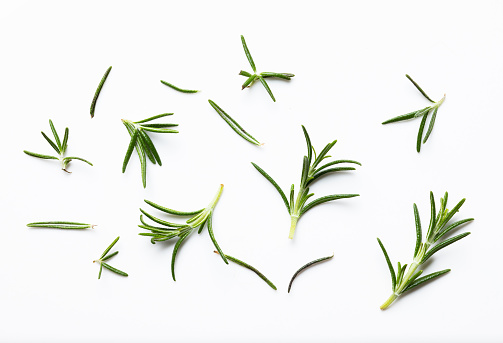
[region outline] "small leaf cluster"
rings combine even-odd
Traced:
[[[134,122],[126,119],[122,119],[123,124],[125,125],[131,138],[123,163],[122,172],[124,173],[132,153],[134,149],[136,149],[140,162],[143,187],[146,188],[146,171],[147,157],[154,164],[158,163],[160,167],[162,164],[160,157],[154,145],[147,132],[162,133],[177,133],[179,131],[167,128],[178,126],[178,124],[162,123],[149,123],[153,120],[171,115],[174,113],[164,113],[142,120]]]
[[[290,79],[296,75],[289,73],[284,73],[264,72],[257,74],[256,67],[248,48],[245,40],[243,36],[241,35],[242,44],[244,49],[245,54],[248,60],[253,71],[253,74],[242,70],[240,71],[239,75],[246,76],[247,80],[243,83],[242,88],[243,89],[250,87],[255,81],[259,80],[267,91],[270,96],[274,102],[276,101],[274,96],[269,86],[265,80],[267,78],[278,78],[286,80],[292,80]]]
[[[84,162],[92,166],[92,163],[82,158],[78,157],[64,157],[68,146],[69,131],[68,126],[65,130],[64,136],[62,142],[53,124],[52,120],[49,119],[49,123],[52,133],[54,137],[54,142],[43,132],[41,132],[42,135],[51,146],[57,153],[59,157],[31,152],[24,149],[24,153],[30,156],[43,159],[50,159],[59,160],[63,171],[70,173],[66,168],[69,163],[73,160],[79,160]]]
[[[421,144],[426,143],[433,129],[435,122],[439,106],[443,103],[445,99],[445,94],[442,99],[435,103],[422,89],[409,75],[405,75],[421,93],[425,98],[433,104],[433,105],[402,115],[392,118],[383,122],[382,125],[411,119],[422,117],[418,133],[416,147],[417,152],[419,153],[421,148]],[[423,139],[423,132],[426,124],[427,118],[431,113],[431,119],[426,133]]]
[[[127,277],[129,275],[128,274],[122,271],[111,266],[108,263],[104,262],[110,259],[119,253],[119,251],[116,251],[112,253],[108,254],[109,252],[118,241],[121,237],[119,236],[107,247],[100,257],[100,258],[92,262],[94,263],[96,262],[100,264],[100,268],[98,278],[99,280],[101,277],[103,267],[119,275]]]

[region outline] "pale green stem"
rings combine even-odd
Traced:
[[[198,219],[193,222],[189,223],[189,226],[194,228],[202,224],[208,217],[215,207],[222,193],[224,185],[222,183],[217,193],[214,198],[201,214]]]
[[[289,238],[292,239],[293,239],[297,223],[299,217],[295,215],[291,215],[291,225],[289,234]]]

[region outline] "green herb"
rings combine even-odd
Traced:
[[[124,173],[134,148],[135,148],[139,157],[141,165],[141,170],[143,187],[146,188],[146,156],[154,164],[158,163],[160,167],[162,164],[160,157],[152,141],[146,132],[163,133],[178,133],[178,130],[168,129],[168,127],[178,126],[178,124],[172,124],[166,123],[162,124],[158,123],[157,124],[147,123],[153,120],[171,115],[174,113],[164,113],[142,120],[134,122],[129,120],[122,119],[123,124],[125,125],[131,138],[123,163],[122,172]]]
[[[180,92],[185,93],[196,93],[200,91],[198,90],[190,90],[182,89],[172,84],[162,80],[160,82],[169,87]]]
[[[249,142],[259,146],[264,144],[262,143],[258,142],[255,138],[248,133],[234,120],[222,109],[216,104],[211,100],[207,100],[210,104],[227,124],[240,136]]]
[[[82,229],[93,228],[97,225],[82,223],[75,222],[61,221],[48,221],[46,222],[36,222],[27,224],[28,227],[39,228],[47,228],[68,229]]]
[[[112,66],[110,66],[106,71],[99,84],[94,96],[90,109],[91,118],[95,117],[94,116],[95,109],[97,100],[101,91],[102,88],[112,68]]]
[[[264,275],[262,273],[252,266],[238,259],[228,255],[224,255],[227,259],[256,273],[259,277],[263,279],[269,286],[275,290],[277,290],[276,286]],[[215,251],[214,252],[218,254],[220,252]]]
[[[278,78],[286,80],[292,80],[290,79],[296,75],[289,73],[283,73],[263,72],[258,75],[254,62],[246,44],[245,38],[241,35],[241,39],[245,54],[249,62],[254,74],[241,70],[239,75],[246,76],[247,79],[242,86],[242,90],[248,87],[251,87],[255,81],[259,80],[263,85],[274,102],[276,101],[272,92],[264,78],[272,78],[270,77]]]
[[[118,236],[108,247],[102,254],[99,259],[93,261],[93,263],[98,262],[100,265],[100,267],[98,279],[100,279],[103,267],[104,267],[109,270],[122,276],[128,276],[128,274],[120,270],[115,268],[104,262],[108,260],[119,253],[119,251],[109,254],[108,253],[117,242],[119,240],[120,236]]]
[[[450,268],[420,277],[423,270],[416,271],[419,267],[427,261],[433,254],[451,244],[467,236],[471,232],[466,232],[447,239],[445,239],[448,234],[457,227],[473,220],[473,218],[466,219],[455,222],[447,226],[448,223],[466,200],[462,199],[451,211],[447,209],[448,192],[440,200],[440,208],[437,214],[434,197],[432,192],[430,192],[431,216],[428,230],[426,235],[426,239],[422,242],[422,233],[421,224],[418,211],[416,204],[413,205],[416,229],[416,241],[413,262],[407,271],[407,264],[401,265],[399,261],[396,273],[393,267],[388,255],[381,241],[377,238],[379,244],[382,250],[390,271],[392,282],[392,294],[381,307],[381,311],[385,309],[394,302],[397,297],[404,293],[425,282],[435,278],[450,271]]]
[[[323,257],[312,261],[306,264],[299,269],[293,276],[289,284],[288,289],[288,293],[290,292],[292,284],[295,279],[301,272],[315,264],[328,260],[333,258],[334,255],[331,256]]]
[[[291,225],[289,237],[291,240],[294,235],[297,223],[301,216],[314,207],[320,204],[330,201],[345,198],[349,198],[359,196],[359,194],[342,194],[323,196],[306,204],[307,200],[312,197],[315,193],[309,193],[310,187],[313,183],[321,177],[329,173],[342,171],[355,170],[353,167],[331,167],[341,163],[351,163],[361,165],[359,162],[351,160],[336,160],[325,164],[319,167],[319,164],[325,159],[332,156],[326,155],[336,143],[337,139],[326,145],[319,155],[317,156],[305,127],[302,126],[307,145],[308,155],[304,156],[303,163],[300,186],[296,200],[294,200],[294,185],[292,184],[290,192],[290,201],[288,201],[286,195],[276,182],[262,169],[252,161],[253,166],[274,186],[281,196],[291,217]]]
[[[69,130],[67,127],[65,130],[63,141],[61,141],[53,124],[50,119],[49,122],[55,141],[54,143],[44,132],[40,132],[43,136],[51,146],[59,155],[58,157],[47,155],[40,154],[24,150],[24,153],[33,157],[44,159],[52,159],[59,160],[61,164],[62,168],[65,172],[70,173],[66,168],[69,163],[73,160],[79,160],[87,163],[92,166],[92,163],[82,158],[76,157],[64,157],[67,148],[68,142]]]
[[[435,121],[438,109],[445,99],[445,94],[443,98],[436,102],[434,102],[410,76],[406,74],[406,76],[414,85],[428,101],[434,104],[423,108],[419,110],[395,117],[384,122],[382,124],[386,124],[405,120],[417,118],[422,116],[423,117],[421,121],[418,133],[416,147],[417,152],[419,153],[421,148],[421,140],[424,145],[428,139],[432,131]],[[427,118],[431,113],[431,118],[428,128],[423,140],[423,133],[426,123]]]
[[[171,269],[173,280],[176,281],[174,267],[177,253],[181,245],[188,237],[191,233],[197,229],[199,234],[201,233],[206,223],[207,224],[209,235],[215,247],[225,263],[228,264],[227,259],[220,248],[214,236],[212,221],[212,217],[214,210],[223,190],[223,185],[221,185],[213,200],[209,204],[206,208],[195,211],[186,212],[170,209],[159,205],[147,200],[145,202],[156,209],[171,215],[182,216],[193,216],[183,224],[171,223],[153,216],[141,209],[142,214],[140,217],[141,225],[138,227],[151,231],[151,233],[140,233],[139,235],[151,237],[151,244],[162,241],[166,241],[174,238],[178,238],[173,250],[171,264]],[[162,227],[150,225],[144,219],[143,215],[158,224],[162,225]]]

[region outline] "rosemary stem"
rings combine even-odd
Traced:
[[[289,238],[292,239],[293,239],[297,223],[297,222],[299,218],[297,215],[291,215],[291,225],[289,234]]]
[[[396,293],[392,293],[392,295],[382,304],[380,308],[381,310],[385,310],[387,308],[397,299],[398,295]]]
[[[409,280],[414,274],[419,265],[419,263],[415,261],[415,262],[412,263],[407,273],[403,278],[401,282],[397,287],[396,293],[401,294],[404,290]]]

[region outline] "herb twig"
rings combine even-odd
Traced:
[[[108,254],[109,252],[112,248],[117,242],[119,240],[120,236],[119,236],[108,246],[102,254],[99,259],[93,261],[93,263],[97,262],[100,264],[100,268],[99,272],[98,279],[100,279],[103,267],[119,275],[127,277],[129,275],[128,274],[120,270],[113,267],[106,263],[104,262],[111,258],[119,253],[119,251],[118,251]]]
[[[319,258],[308,263],[301,267],[292,277],[288,287],[288,293],[290,292],[293,282],[298,275],[306,269],[316,264],[333,258],[334,255],[329,256],[320,258]]]
[[[160,82],[169,87],[180,92],[185,93],[196,93],[200,91],[198,90],[192,90],[182,89],[172,84],[162,80]]]
[[[95,229],[93,228],[97,225],[83,223],[64,221],[48,221],[44,222],[36,222],[27,224],[28,227],[39,228],[46,228],[67,229],[85,229],[90,228]]]
[[[156,209],[168,214],[179,216],[193,216],[183,224],[172,223],[153,216],[141,209],[142,214],[140,220],[142,224],[137,226],[143,229],[151,231],[150,233],[141,233],[138,235],[151,237],[151,244],[162,241],[167,241],[174,238],[178,238],[173,250],[171,264],[172,279],[176,282],[174,267],[177,253],[181,245],[188,237],[191,233],[197,229],[200,235],[205,225],[207,225],[210,237],[215,247],[225,263],[228,264],[227,259],[220,248],[215,238],[213,230],[212,217],[214,210],[223,190],[223,185],[220,185],[218,192],[206,208],[194,211],[187,212],[170,209],[147,200],[145,202]],[[149,224],[145,221],[143,215],[158,224],[162,225],[162,227]]]
[[[102,88],[112,68],[112,66],[110,66],[106,71],[101,80],[96,91],[91,104],[90,110],[91,118],[93,118],[97,101]]]
[[[259,146],[264,144],[259,142],[256,139],[247,132],[233,119],[222,109],[215,103],[211,100],[207,100],[210,104],[225,122],[240,136],[249,142]]]
[[[274,96],[265,79],[266,78],[278,78],[286,80],[292,80],[290,79],[296,75],[289,73],[284,73],[264,72],[257,74],[256,67],[248,48],[244,37],[241,34],[241,39],[245,54],[248,60],[253,71],[253,74],[245,71],[241,70],[239,74],[240,75],[247,77],[247,79],[242,86],[242,90],[252,85],[258,80],[260,81],[274,102],[276,101]]]
[[[432,131],[435,122],[438,109],[445,99],[445,93],[443,98],[436,102],[435,103],[409,75],[405,75],[429,102],[433,103],[433,105],[423,108],[419,110],[395,117],[385,121],[381,124],[386,124],[395,122],[417,118],[422,116],[423,117],[420,124],[417,138],[416,147],[417,152],[419,153],[421,148],[421,144],[426,143]],[[430,122],[426,133],[423,139],[423,133],[426,123],[427,117],[431,114]]]
[[[402,294],[425,282],[433,279],[450,271],[450,269],[443,270],[420,277],[423,270],[415,271],[434,254],[438,251],[470,234],[470,232],[463,233],[450,238],[445,239],[454,229],[461,225],[473,220],[473,218],[466,219],[455,222],[447,226],[449,222],[465,201],[465,198],[457,203],[451,211],[447,209],[448,192],[440,200],[440,208],[437,214],[434,197],[432,192],[430,192],[431,217],[425,241],[422,240],[422,234],[421,223],[418,210],[416,204],[413,205],[416,229],[416,241],[413,258],[413,262],[407,271],[407,264],[402,265],[398,261],[398,268],[396,272],[386,251],[381,241],[377,238],[379,244],[382,250],[390,271],[392,284],[392,295],[381,305],[381,310],[385,309],[389,306]]]
[[[134,122],[126,119],[122,119],[123,124],[125,125],[131,138],[123,163],[122,172],[124,173],[132,153],[135,148],[139,157],[141,165],[141,170],[143,187],[146,188],[146,157],[154,164],[158,163],[160,167],[162,164],[160,157],[154,145],[147,132],[162,133],[178,133],[177,130],[170,129],[168,128],[178,126],[178,124],[158,123],[153,124],[148,122],[157,119],[171,115],[174,113],[164,113],[142,120]]]
[[[323,196],[306,204],[307,200],[315,194],[309,192],[311,185],[321,177],[327,174],[342,171],[356,170],[352,167],[331,167],[342,163],[350,163],[362,166],[359,162],[351,160],[336,160],[325,164],[319,167],[319,164],[325,159],[332,156],[326,155],[336,143],[337,140],[327,144],[318,156],[311,144],[310,138],[304,126],[302,126],[307,145],[308,154],[304,157],[300,185],[296,200],[294,200],[294,185],[292,184],[290,191],[290,200],[289,202],[284,192],[274,180],[259,166],[252,162],[252,164],[276,189],[282,198],[287,209],[291,217],[291,224],[289,238],[292,239],[294,235],[297,223],[301,216],[316,206],[329,201],[359,196],[359,194],[338,194]]]
[[[264,275],[258,270],[252,266],[238,259],[228,255],[224,255],[227,259],[254,272],[255,273],[262,279],[272,288],[277,291],[277,287]],[[220,252],[215,251],[214,252],[218,254]]]
[[[59,157],[58,157],[36,153],[25,150],[24,149],[24,153],[30,156],[43,159],[50,159],[59,160],[63,171],[70,173],[66,168],[69,163],[73,160],[79,160],[84,162],[92,166],[92,163],[82,158],[78,157],[65,157],[65,155],[68,144],[69,129],[65,127],[65,131],[63,140],[61,141],[57,132],[51,120],[49,120],[50,127],[54,137],[55,142],[53,142],[44,132],[40,132],[46,140],[57,153],[58,153]]]

